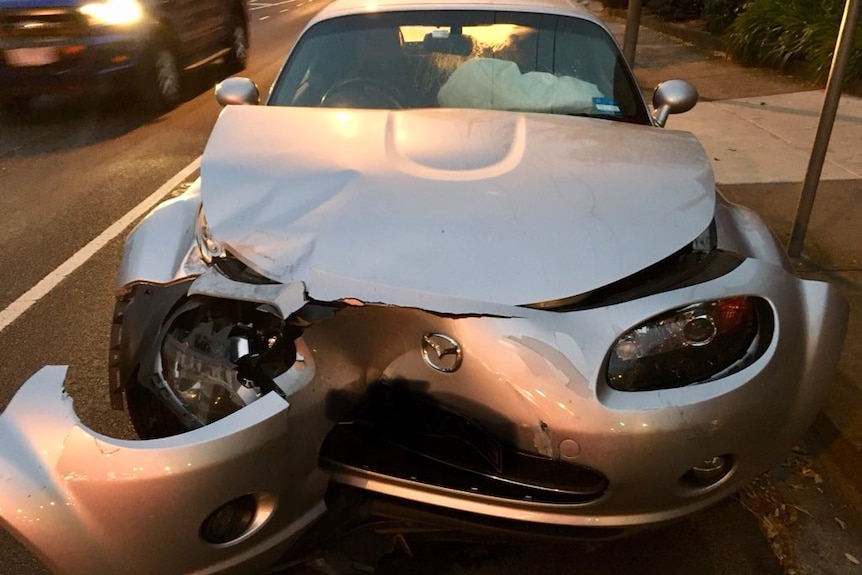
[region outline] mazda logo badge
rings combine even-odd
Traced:
[[[460,346],[457,341],[446,335],[438,333],[426,333],[422,339],[422,355],[426,364],[435,370],[446,373],[450,373],[458,370],[462,362],[462,351]]]

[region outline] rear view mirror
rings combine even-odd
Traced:
[[[260,94],[256,85],[252,80],[242,77],[231,77],[217,84],[215,88],[215,95],[216,99],[221,106],[234,105],[257,105],[260,101]]]
[[[694,86],[687,81],[678,79],[662,82],[657,86],[653,95],[653,105],[655,109],[654,120],[659,127],[664,127],[669,115],[687,112],[694,107],[698,99],[698,93]]]

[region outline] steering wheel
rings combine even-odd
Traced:
[[[386,82],[368,77],[355,77],[338,81],[328,88],[322,96],[319,105],[325,107],[336,107],[382,109],[403,109],[402,97],[398,89]]]

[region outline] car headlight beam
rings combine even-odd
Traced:
[[[735,368],[741,368],[753,360],[768,338],[767,304],[755,297],[733,297],[701,303],[674,310],[653,318],[622,335],[611,348],[607,362],[607,382],[612,388],[623,391],[646,391],[679,387],[711,380]]]
[[[114,26],[134,24],[143,18],[144,12],[142,7],[138,0],[106,0],[86,3],[79,8],[80,12],[86,16],[91,25],[103,25]]]

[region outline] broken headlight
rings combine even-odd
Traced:
[[[237,376],[237,368],[234,362],[230,360],[229,355],[213,354],[198,347],[186,340],[181,340],[173,335],[168,335],[163,342],[162,351],[163,374],[166,382],[184,408],[202,424],[218,420],[257,399],[261,394],[260,388],[248,383],[240,382]]]
[[[268,391],[278,390],[273,379],[288,370],[296,358],[295,338],[299,335],[298,329],[287,325],[280,319],[245,302],[193,298],[181,307],[171,318],[161,343],[160,370],[164,384],[170,392],[176,410],[199,425],[204,425],[222,418],[259,398]]]
[[[711,380],[746,366],[758,356],[768,337],[768,307],[764,301],[754,297],[734,297],[701,303],[674,310],[652,319],[629,331],[617,340],[611,350],[607,364],[607,381],[612,388],[623,391],[644,391],[674,388]]]

